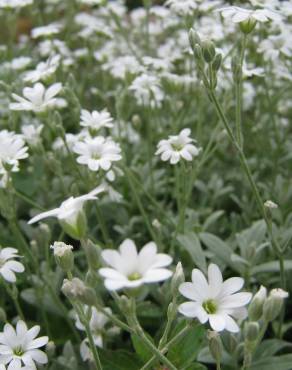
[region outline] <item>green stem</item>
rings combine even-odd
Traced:
[[[90,348],[94,358],[95,365],[97,370],[102,370],[102,365],[99,356],[97,348],[95,344],[88,320],[80,304],[77,303],[72,305],[75,309],[81,321],[85,328],[86,334],[89,341]]]
[[[170,347],[177,343],[179,340],[183,338],[189,329],[189,325],[185,327],[177,334],[167,343],[166,342],[165,346],[159,351],[163,354],[167,353]],[[157,359],[156,360],[156,356],[154,356],[139,370],[146,370],[153,366],[155,363]]]
[[[243,70],[242,72],[244,57],[246,47],[246,43],[247,37],[244,33],[243,38],[241,45],[239,67],[240,67],[239,74],[236,79],[235,85],[236,107],[236,135],[238,144],[242,149],[243,145],[242,121],[242,106],[243,84]]]
[[[285,279],[284,262],[282,253],[279,245],[274,237],[272,228],[272,224],[268,217],[265,209],[263,200],[262,199],[257,186],[251,172],[246,158],[242,148],[238,144],[236,139],[234,136],[228,121],[219,102],[218,101],[213,90],[209,90],[209,95],[215,107],[217,114],[223,123],[226,130],[231,141],[238,153],[240,161],[242,167],[250,185],[256,201],[259,210],[262,216],[265,221],[270,239],[273,249],[278,258],[280,267],[280,273],[281,287],[285,290],[286,282],[285,284]]]
[[[17,291],[13,291],[6,282],[5,284],[5,287],[8,294],[14,302],[15,308],[20,318],[24,321],[25,321],[25,318],[22,310],[18,300],[18,295]],[[17,289],[16,286],[15,289]]]

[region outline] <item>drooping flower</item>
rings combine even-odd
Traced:
[[[110,128],[113,127],[113,119],[110,114],[107,110],[102,110],[101,112],[95,111],[90,112],[86,110],[82,109],[84,110],[81,110],[81,120],[80,125],[86,127],[95,131],[97,131],[104,127]]]
[[[45,364],[48,362],[47,355],[42,351],[38,349],[48,343],[48,337],[44,336],[36,338],[40,330],[40,326],[35,326],[29,329],[24,321],[21,320],[17,322],[16,331],[11,324],[5,324],[3,332],[0,333],[0,363],[7,366],[9,363],[8,369],[15,370],[21,369],[23,364],[32,370],[36,370],[36,364]]]
[[[28,148],[25,144],[22,135],[17,134],[14,132],[10,132],[6,130],[2,130],[0,133],[0,173],[6,172],[5,167],[8,166],[10,171],[15,172],[19,171],[19,160],[24,159],[28,157],[28,153],[27,152]]]
[[[192,144],[196,141],[190,137],[191,129],[184,129],[177,135],[172,135],[166,140],[161,140],[158,144],[158,148],[155,154],[161,156],[162,161],[170,161],[171,164],[176,164],[182,159],[188,161],[192,161],[194,157],[198,156],[201,149]]]
[[[25,268],[24,268],[23,264],[18,261],[14,260],[19,257],[17,249],[9,247],[7,247],[0,250],[0,273],[5,280],[12,283],[16,282],[16,278],[15,273],[20,273],[24,272]]]
[[[63,99],[57,98],[55,97],[60,93],[62,89],[62,83],[55,83],[46,89],[42,83],[36,83],[32,88],[26,87],[23,90],[23,94],[24,98],[16,94],[12,94],[12,96],[17,102],[10,103],[9,107],[11,110],[22,111],[32,111],[38,113],[43,112],[49,109],[57,106],[61,107],[67,104]]]
[[[74,225],[78,217],[78,215],[82,210],[84,203],[89,200],[94,200],[98,199],[96,195],[104,191],[104,186],[99,186],[87,194],[77,197],[72,196],[66,200],[61,203],[60,207],[56,208],[52,210],[41,213],[31,219],[27,224],[32,224],[41,220],[45,218],[52,217],[57,217],[61,221],[65,221],[66,223]]]
[[[244,306],[248,304],[252,298],[252,294],[247,292],[236,293],[244,286],[244,280],[239,277],[230,278],[223,282],[222,274],[218,266],[214,264],[210,264],[208,268],[208,282],[203,273],[197,269],[193,269],[192,274],[192,282],[187,282],[180,285],[179,290],[183,296],[191,300],[180,305],[178,309],[185,317],[196,318],[202,323],[209,321],[211,328],[216,331],[226,330],[232,332],[239,332],[239,327],[233,318],[244,318],[247,314]]]
[[[121,150],[119,145],[113,141],[110,137],[106,138],[102,136],[98,136],[93,138],[87,138],[83,141],[78,142],[73,146],[73,151],[78,154],[77,161],[80,164],[86,164],[91,171],[97,171],[100,169],[107,171],[111,168],[113,162],[118,161],[122,158],[121,155]]]
[[[124,288],[135,288],[144,284],[164,281],[172,275],[172,272],[164,267],[171,265],[172,259],[168,254],[157,253],[157,245],[153,242],[148,242],[138,254],[134,241],[127,239],[119,246],[119,251],[108,249],[102,251],[102,258],[109,267],[100,268],[99,271],[100,275],[105,278],[105,287],[109,290],[118,290]]]

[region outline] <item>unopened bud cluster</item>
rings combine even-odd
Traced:
[[[202,40],[196,32],[192,28],[189,33],[189,38],[191,47],[196,61],[199,69],[201,73],[204,84],[207,89],[214,90],[217,85],[217,73],[221,67],[222,61],[222,54],[216,52],[214,43],[210,40]]]

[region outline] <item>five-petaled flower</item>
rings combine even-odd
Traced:
[[[105,287],[109,290],[118,290],[124,288],[136,288],[146,283],[152,283],[164,281],[172,275],[172,272],[164,267],[171,265],[172,259],[168,254],[157,253],[157,245],[153,242],[149,242],[143,247],[139,253],[133,240],[127,239],[119,246],[119,251],[108,249],[102,251],[102,257],[106,264],[111,267],[106,267],[99,269],[100,275],[105,278]]]
[[[216,331],[226,330],[232,332],[239,332],[239,327],[233,318],[240,319],[246,317],[247,312],[244,306],[248,304],[252,297],[252,293],[244,292],[236,293],[244,286],[244,280],[239,277],[232,277],[223,282],[222,274],[218,266],[214,264],[210,264],[208,268],[208,282],[203,273],[197,269],[193,269],[192,274],[192,282],[182,283],[179,288],[180,293],[191,301],[183,303],[179,306],[179,312],[187,317],[196,318],[202,323],[209,321],[211,328]]]

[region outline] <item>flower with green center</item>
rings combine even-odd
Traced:
[[[151,283],[163,281],[169,278],[173,273],[165,267],[171,264],[172,258],[165,254],[157,253],[157,247],[154,242],[150,242],[143,247],[138,254],[136,246],[132,240],[126,239],[120,246],[119,251],[107,249],[102,252],[102,257],[103,259],[109,267],[104,267],[99,270],[100,275],[105,278],[105,285],[108,290],[131,289],[136,288],[146,283]]]
[[[40,326],[35,326],[30,329],[28,329],[24,321],[21,320],[17,322],[16,329],[10,324],[6,324],[3,330],[0,334],[0,364],[8,365],[8,369],[28,369],[32,370],[36,368],[36,364],[45,364],[48,362],[47,355],[38,348],[42,347],[48,343],[48,337],[45,336],[36,338],[40,330]],[[22,365],[26,366],[23,368]]]
[[[239,327],[234,319],[240,319],[246,317],[247,313],[244,306],[250,302],[252,294],[245,292],[235,293],[243,287],[244,281],[241,277],[230,278],[223,282],[222,273],[216,264],[210,264],[208,268],[208,282],[201,270],[193,269],[192,274],[192,282],[182,283],[179,288],[180,293],[191,301],[183,303],[179,306],[179,312],[187,317],[196,318],[202,323],[209,321],[211,328],[216,331],[227,330],[231,332],[239,332]]]
[[[188,161],[192,161],[194,157],[198,156],[201,149],[196,147],[194,144],[195,140],[189,137],[191,132],[190,129],[184,129],[177,135],[172,135],[166,140],[161,140],[158,144],[156,154],[161,156],[162,161],[169,161],[173,165],[177,163],[182,159]]]

